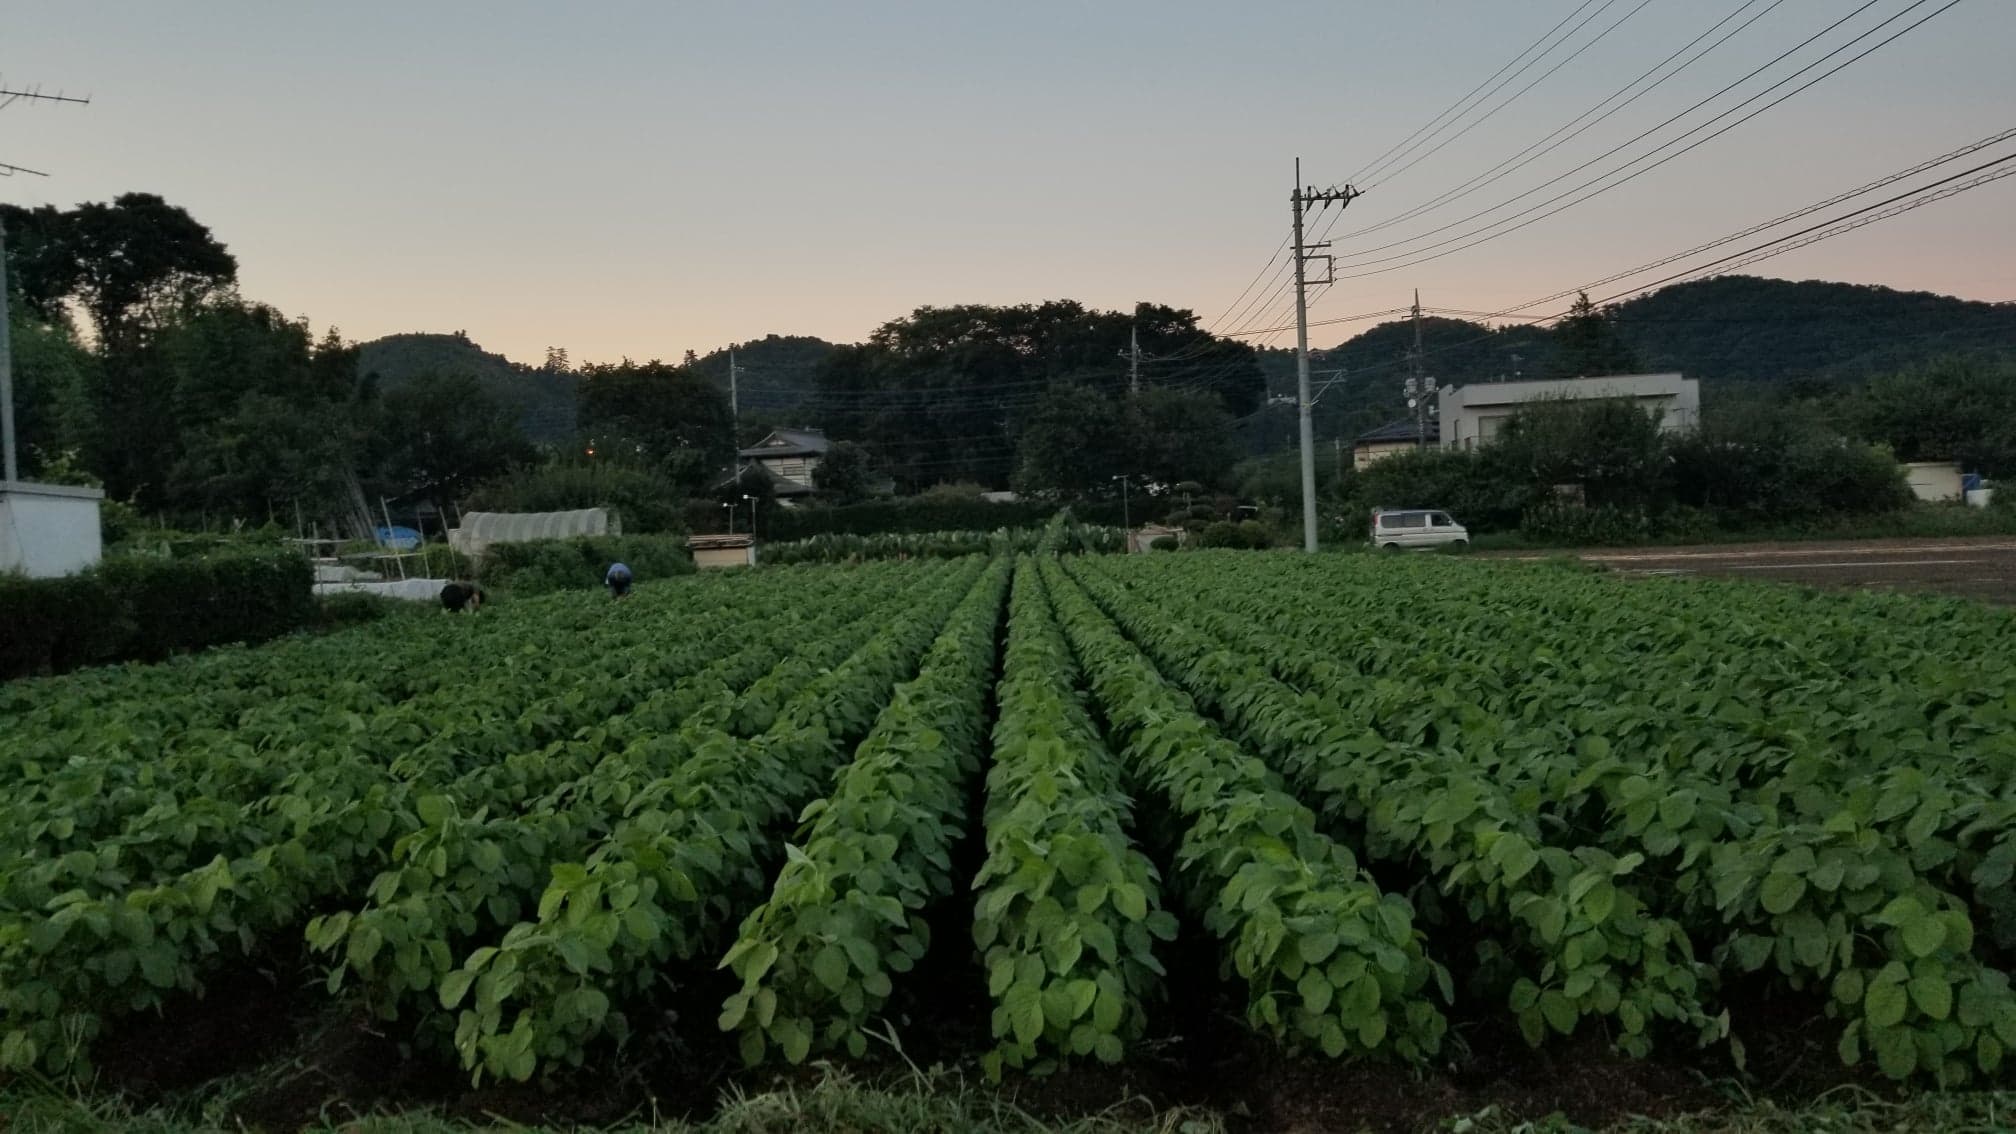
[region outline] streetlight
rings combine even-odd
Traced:
[[[749,502],[749,506],[751,521],[751,531],[752,537],[755,533],[757,510],[757,497],[745,493],[742,498]]]
[[[728,534],[733,534],[734,512],[736,506],[733,501],[722,502],[722,507],[728,510]]]

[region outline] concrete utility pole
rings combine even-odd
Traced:
[[[1417,448],[1425,448],[1427,393],[1421,372],[1422,355],[1421,312],[1418,289],[1415,289],[1412,307],[1413,344],[1409,354],[1410,377],[1408,384],[1409,405],[1414,408],[1417,434]]]
[[[1130,395],[1139,395],[1139,377],[1140,349],[1138,343],[1138,327],[1130,326],[1130,348],[1129,352],[1130,364]]]
[[[1340,189],[1319,190],[1302,184],[1299,157],[1295,163],[1295,188],[1291,196],[1292,232],[1297,340],[1296,360],[1297,364],[1300,451],[1305,552],[1314,553],[1318,548],[1313,423],[1308,344],[1307,302],[1307,264],[1315,259],[1324,261],[1324,278],[1313,282],[1326,285],[1334,281],[1334,258],[1316,250],[1330,247],[1327,241],[1312,245],[1304,243],[1305,214],[1309,205],[1316,205],[1319,211],[1333,202],[1344,208],[1361,193],[1348,184]]]
[[[732,459],[732,466],[737,486],[740,486],[741,467],[739,453],[739,401],[738,386],[739,372],[735,352],[732,348],[729,352],[729,368],[731,403],[731,447],[734,452]]]
[[[11,343],[7,296],[4,222],[0,222],[0,452],[4,452],[4,482],[11,483],[19,480],[11,370]]]

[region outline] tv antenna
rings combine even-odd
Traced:
[[[88,105],[91,98],[70,96],[59,91],[54,94],[46,93],[40,85],[24,88],[10,87],[0,80],[0,110],[21,101],[61,104]],[[12,176],[16,174],[25,174],[47,177],[47,172],[0,161],[0,176]]]

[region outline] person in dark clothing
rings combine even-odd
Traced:
[[[480,608],[484,600],[484,593],[480,587],[470,582],[455,581],[448,584],[442,589],[440,600],[445,610],[451,613],[472,613]]]
[[[611,565],[605,576],[605,584],[609,589],[614,599],[622,599],[630,593],[633,580],[632,572],[626,565],[619,562]]]

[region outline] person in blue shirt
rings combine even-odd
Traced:
[[[630,592],[633,581],[632,571],[624,564],[619,562],[611,565],[605,576],[605,584],[609,589],[614,599],[625,598]]]

